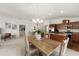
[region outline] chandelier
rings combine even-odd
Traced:
[[[33,22],[38,24],[43,23],[43,19],[37,18],[36,19],[32,19]]]
[[[33,22],[37,24],[43,23],[43,19],[41,18],[39,18],[39,4],[37,4],[36,7],[37,10],[36,15],[37,17],[32,19]]]

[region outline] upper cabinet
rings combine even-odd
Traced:
[[[67,29],[71,29],[72,28],[72,24],[71,24],[70,20],[63,20],[63,22],[62,22]]]
[[[63,24],[57,24],[57,29],[64,29],[65,27],[65,25]]]
[[[75,22],[71,22],[72,26],[72,29],[79,29],[79,21]]]
[[[63,20],[63,23],[62,24],[66,27],[68,28],[66,29],[79,29],[79,21],[70,22],[70,20]]]
[[[58,32],[55,30],[60,30],[58,31],[63,30],[67,30],[65,31],[70,30],[76,32],[79,32],[79,25],[79,21],[74,22],[70,22],[70,20],[63,20],[61,24],[50,24],[49,26],[50,28],[54,28],[54,31]],[[55,25],[56,25],[56,26],[55,27]],[[78,31],[77,31],[77,30],[78,30]]]
[[[69,24],[70,22],[70,20],[63,20],[63,24]]]

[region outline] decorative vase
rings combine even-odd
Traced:
[[[41,34],[35,33],[35,37],[37,40],[41,40]]]

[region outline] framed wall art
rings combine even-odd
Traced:
[[[5,27],[7,28],[11,28],[11,23],[5,23]]]
[[[12,24],[12,28],[13,30],[17,29],[17,25],[16,24]]]

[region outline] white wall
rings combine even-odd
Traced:
[[[19,19],[12,18],[8,17],[0,17],[0,28],[2,28],[4,33],[8,33],[8,32],[16,35],[19,36],[19,24],[25,25],[26,27],[26,34],[29,30],[33,30],[32,29],[30,24],[32,24],[29,20]],[[13,30],[12,28],[6,28],[5,25],[6,21],[7,23],[16,24],[17,25],[17,29]]]

